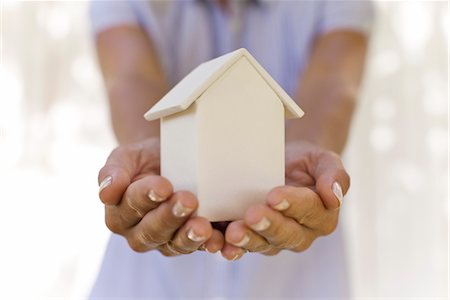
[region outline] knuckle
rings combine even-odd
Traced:
[[[160,210],[156,213],[160,213],[159,217],[153,220],[151,226],[152,229],[155,233],[156,237],[160,237],[163,238],[170,232],[174,233],[178,231],[187,219],[186,220],[187,216],[181,217],[176,217],[173,213],[173,205],[170,210]],[[171,238],[168,237],[164,239],[166,243]],[[168,207],[164,208],[165,209]]]
[[[169,247],[177,252],[183,253],[191,251],[193,251],[200,246],[195,244],[197,243],[189,240],[188,240],[186,235],[178,235],[177,237],[167,243]]]
[[[118,218],[116,217],[110,216],[107,214],[106,213],[105,219],[105,223],[107,227],[110,231],[114,233],[119,234],[123,231],[122,221]]]
[[[290,237],[286,238],[288,239],[284,239],[276,242],[274,246],[281,249],[287,249],[291,248],[293,243],[293,239]]]
[[[125,199],[126,206],[128,207],[128,214],[123,214],[123,217],[125,220],[139,218],[137,219],[141,219],[145,216],[144,215],[137,203],[134,199],[137,199],[131,196],[126,196]]]
[[[267,247],[267,248],[261,251],[258,252],[260,252],[264,255],[269,256],[273,256],[277,254],[282,250],[280,249],[275,248],[271,247]]]
[[[163,256],[168,257],[178,256],[178,255],[171,252],[166,249],[161,248],[160,250],[159,248],[159,251]]]
[[[298,247],[294,249],[292,249],[292,251],[297,253],[302,252],[306,250],[310,247],[312,243],[305,243],[307,242],[303,243]]]
[[[164,245],[166,249],[174,255],[190,254],[191,253],[195,251],[198,247],[194,248],[192,246],[190,247],[181,242],[182,243],[175,241],[169,241]]]
[[[139,252],[143,252],[147,251],[152,248],[156,247],[162,244],[165,244],[162,242],[158,242],[153,235],[148,232],[149,231],[137,230],[132,236],[128,238],[128,242],[130,246],[134,251]]]
[[[274,226],[270,231],[269,233],[271,237],[269,237],[270,244],[278,248],[284,249],[289,247],[297,237],[296,236],[295,234],[291,234],[291,230],[286,230],[286,227],[281,225],[277,225],[279,226]]]
[[[261,245],[257,247],[251,252],[260,252],[265,254],[270,253],[270,252],[273,248],[272,246],[268,245]]]
[[[314,198],[308,197],[304,202],[305,207],[304,211],[304,215],[300,218],[299,223],[302,224],[310,224],[315,222],[315,213],[318,207],[318,202],[313,199]]]
[[[122,225],[120,225],[123,229],[127,229],[135,225],[133,221],[132,214],[130,213],[123,213],[119,215],[120,223]]]
[[[335,230],[337,226],[337,220],[335,219],[329,221],[324,223],[322,228],[321,233],[323,235],[328,235],[335,231]]]
[[[302,237],[300,234],[300,230],[294,230],[293,231],[291,226],[289,226],[291,229],[286,230],[286,226],[279,226],[276,231],[274,237],[275,237],[271,242],[271,244],[280,249],[289,249],[293,248],[298,244]]]
[[[128,239],[127,240],[129,245],[132,250],[136,252],[141,253],[145,252],[149,250],[149,247],[145,244],[135,238],[130,238]]]
[[[304,238],[294,249],[290,249],[294,252],[298,252],[296,253],[302,252],[306,250],[311,246],[314,239],[315,238]]]
[[[302,241],[302,237],[298,230],[293,234],[289,235],[287,239],[284,240],[282,244],[282,248],[287,249],[292,249],[298,246]]]
[[[167,240],[164,236],[160,231],[161,230],[149,230],[143,231],[139,231],[138,237],[145,243],[150,243],[156,245],[161,245],[167,242]]]
[[[193,252],[198,249],[198,247],[194,247],[185,245],[173,245],[173,250],[175,250],[179,255],[182,254],[189,254]]]

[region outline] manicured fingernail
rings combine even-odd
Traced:
[[[209,253],[210,253],[206,247],[206,246],[207,245],[203,244],[199,246],[198,250],[205,251]]]
[[[277,204],[273,206],[273,208],[279,211],[282,211],[288,209],[290,205],[288,201],[285,199],[282,200],[282,201]]]
[[[107,176],[107,178],[106,176],[100,184],[99,187],[99,193],[100,193],[106,188],[111,185],[112,181],[112,176]]]
[[[260,221],[255,224],[249,226],[253,229],[256,231],[263,231],[267,229],[270,225],[270,221],[265,217],[263,217]]]
[[[187,236],[191,241],[196,242],[202,242],[206,240],[206,238],[202,236],[196,234],[192,228],[188,230],[187,235]],[[206,248],[205,249],[206,251]]]
[[[246,234],[244,236],[239,242],[233,244],[236,246],[239,247],[243,247],[250,241],[250,237]]]
[[[150,192],[148,194],[149,199],[152,201],[157,202],[161,202],[165,200],[166,200],[166,198],[159,195],[153,190],[150,190]]]
[[[332,190],[337,199],[339,203],[338,206],[338,208],[342,205],[343,195],[342,189],[339,183],[338,182],[334,182],[332,186]]]
[[[172,210],[173,215],[177,217],[184,217],[186,216],[193,211],[193,209],[185,207],[179,202],[181,201],[177,201],[173,207]]]
[[[230,260],[234,261],[237,260],[240,256],[240,254],[238,253],[234,254],[236,255]]]

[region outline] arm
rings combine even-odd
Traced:
[[[342,31],[334,31],[319,37],[314,45],[309,63],[303,75],[299,80],[299,87],[295,95],[296,102],[300,104],[305,113],[304,117],[298,120],[288,120],[286,135],[287,142],[306,140],[324,148],[339,153],[344,149],[348,134],[352,115],[356,100],[356,95],[361,80],[367,46],[367,38],[363,35],[356,32],[340,30]]]
[[[139,252],[158,250],[164,255],[171,256],[193,252],[201,246],[211,252],[219,252],[223,243],[223,236],[218,230],[213,230],[210,223],[205,219],[194,215],[199,202],[194,195],[185,191],[174,192],[170,182],[159,175],[159,122],[146,122],[142,115],[164,95],[168,88],[154,49],[150,40],[142,29],[129,25],[114,27],[98,34],[97,43],[97,50],[109,100],[114,131],[120,144],[124,144],[113,151],[99,174],[99,197],[105,205],[105,221],[108,228],[113,232],[126,238],[131,248]]]
[[[113,128],[117,139],[120,144],[136,142],[149,137],[159,137],[159,121],[149,123],[143,117],[143,113],[159,100],[169,89],[161,66],[158,60],[154,46],[144,30],[136,26],[124,25],[109,29],[98,34],[96,42],[97,51],[109,101]]]
[[[227,258],[240,257],[247,251],[273,255],[284,249],[299,252],[306,250],[317,237],[329,234],[336,229],[341,202],[350,185],[349,178],[338,155],[344,148],[348,133],[352,114],[355,103],[356,92],[360,82],[364,63],[367,41],[363,35],[348,31],[335,31],[319,37],[314,45],[309,63],[303,77],[299,79],[299,89],[294,97],[305,112],[303,119],[288,121],[286,133],[286,186],[276,187],[267,195],[266,204],[252,206],[246,212],[243,220],[232,222],[227,228],[225,237],[226,243],[221,253]]]

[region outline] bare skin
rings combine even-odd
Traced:
[[[217,252],[223,247],[224,241],[223,235],[218,230],[214,230],[208,220],[193,215],[199,204],[195,196],[187,191],[180,191],[174,192],[171,183],[163,177],[159,176],[159,138],[149,138],[144,141],[119,147],[112,152],[99,174],[99,180],[112,176],[111,184],[100,192],[100,197],[105,206],[105,221],[107,226],[112,232],[124,236],[132,249],[138,252],[144,252],[155,249],[159,250],[164,256],[171,256],[193,252],[203,245],[210,252]]]
[[[243,220],[237,220],[229,224],[224,235],[203,218],[194,215],[199,201],[188,191],[173,191],[170,182],[159,175],[159,126],[157,122],[147,123],[141,115],[155,103],[168,89],[151,41],[142,29],[130,26],[111,28],[100,34],[97,40],[97,49],[110,101],[113,126],[120,146],[113,151],[99,174],[99,183],[106,182],[111,176],[111,183],[100,191],[100,197],[106,208],[106,224],[110,230],[125,237],[133,250],[141,252],[156,250],[168,256],[190,253],[198,249],[206,249],[211,252],[221,251],[224,258],[232,260],[240,258],[247,251],[273,255],[282,250],[299,252],[308,248],[317,237],[332,233],[337,226],[340,202],[333,190],[333,186],[339,185],[344,196],[349,187],[350,180],[338,155],[344,148],[363,68],[367,41],[363,35],[349,31],[334,31],[318,38],[314,45],[309,64],[299,83],[295,99],[307,113],[301,120],[289,121],[286,128],[286,186],[274,188],[268,195],[265,203],[249,207]],[[184,217],[177,217],[173,214],[175,203],[180,203],[188,211]],[[149,197],[151,191],[158,196],[156,202]]]

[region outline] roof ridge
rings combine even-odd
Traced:
[[[194,102],[224,73],[236,63],[240,58],[245,57],[263,79],[272,89],[283,103],[285,108],[286,117],[291,118],[301,117],[304,113],[283,89],[267,72],[245,48],[244,47],[201,64],[189,73],[149,110],[144,116],[149,121],[154,120],[176,113],[186,110]],[[175,96],[176,93],[181,93],[187,95],[184,98]]]

